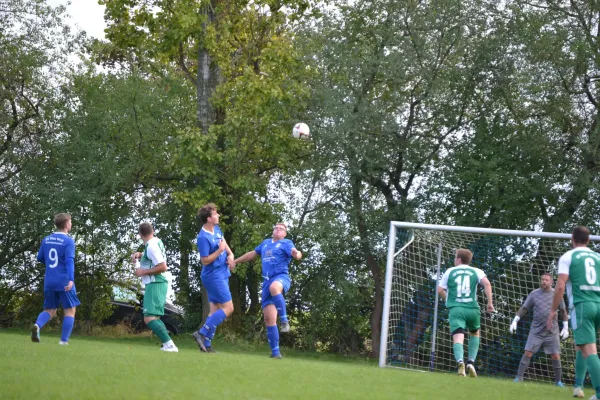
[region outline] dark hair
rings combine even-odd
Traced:
[[[466,265],[470,264],[472,260],[473,254],[470,250],[461,248],[456,250],[456,257],[461,259],[462,263]]]
[[[70,219],[71,221],[71,215],[67,213],[60,213],[56,215],[54,219],[54,223],[57,228],[57,229],[61,229],[61,230],[65,228],[66,224]]]
[[[217,206],[213,203],[207,203],[199,209],[197,214],[199,217],[200,221],[203,225],[207,223],[207,219],[212,216],[213,211],[217,211]]]
[[[139,224],[138,231],[141,236],[146,237],[152,234],[154,231],[152,224],[148,222],[143,222]]]
[[[549,276],[552,280],[554,279],[552,274],[547,272],[542,274],[541,273],[540,279],[545,276]]]
[[[575,244],[577,244],[586,245],[589,241],[590,232],[589,229],[584,226],[578,226],[573,229],[572,233],[572,237]]]

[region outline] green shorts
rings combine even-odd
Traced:
[[[164,315],[164,306],[166,302],[167,291],[168,287],[168,283],[164,282],[157,283],[145,284],[145,290],[143,304],[143,312],[144,316],[160,316]]]
[[[592,302],[581,302],[574,305],[571,314],[571,321],[575,343],[576,345],[595,344],[597,339],[597,332],[600,327],[600,303]]]
[[[480,329],[480,308],[452,307],[449,312],[450,333],[452,333],[461,328],[470,332],[474,332]]]

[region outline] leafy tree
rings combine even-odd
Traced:
[[[546,231],[569,231],[574,224],[586,224],[596,228],[598,219],[596,201],[600,137],[598,132],[597,79],[599,65],[595,55],[599,47],[593,32],[598,12],[594,6],[583,2],[562,3],[551,1],[520,2],[508,2],[506,9],[497,16],[498,31],[495,39],[501,51],[489,73],[489,84],[478,93],[477,114],[473,128],[465,137],[464,145],[449,152],[446,160],[438,164],[439,169],[430,182],[431,186],[424,197],[435,201],[423,201],[432,219],[481,226],[498,226],[523,229],[542,228]],[[540,259],[546,252],[544,241],[540,248]],[[543,270],[547,267],[541,264],[537,267]]]
[[[37,249],[40,237],[50,225],[48,215],[58,209],[64,210],[64,204],[54,203],[46,190],[53,181],[45,174],[46,152],[49,143],[59,136],[58,121],[64,109],[64,102],[60,90],[61,83],[69,69],[69,54],[78,49],[82,39],[81,35],[73,34],[63,22],[64,7],[52,8],[40,0],[14,0],[0,10],[0,52],[2,56],[0,60],[0,222],[4,228],[0,234],[0,312],[20,303],[17,297],[39,282],[41,276],[30,253]]]
[[[265,201],[266,185],[276,171],[290,169],[304,148],[289,137],[289,130],[294,120],[293,110],[300,109],[304,92],[298,83],[303,72],[291,45],[291,36],[286,24],[296,13],[300,13],[309,5],[303,1],[269,2],[225,2],[186,0],[174,1],[136,1],[106,0],[107,37],[115,49],[104,53],[107,59],[119,58],[124,53],[134,53],[140,63],[161,62],[178,68],[196,91],[196,122],[179,132],[177,152],[172,159],[171,183],[174,190],[174,197],[183,208],[194,209],[208,201],[216,202],[221,210],[225,236],[235,250],[248,235],[256,237],[276,220],[274,211]],[[242,310],[241,298],[249,284],[256,285],[256,277],[246,273],[243,267],[230,280],[235,310]],[[182,243],[190,243],[195,235],[191,225],[189,231],[182,232]],[[208,303],[204,297],[203,306],[204,314],[208,314]],[[190,268],[182,263],[180,267],[185,271]],[[237,231],[229,229],[235,224]]]
[[[388,220],[415,219],[417,205],[412,200],[419,189],[418,183],[429,175],[433,161],[459,141],[467,123],[474,91],[481,81],[488,61],[485,56],[485,31],[488,13],[481,11],[482,3],[451,1],[442,3],[410,2],[357,2],[345,5],[328,14],[309,32],[306,41],[310,58],[315,58],[318,70],[313,88],[313,97],[319,100],[312,109],[320,134],[320,154],[326,172],[340,178],[344,210],[359,237],[358,248],[362,258],[370,270],[374,283],[373,311],[370,325],[374,356],[378,355],[383,295],[382,269]]]

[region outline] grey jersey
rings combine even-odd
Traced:
[[[538,288],[530,293],[522,306],[530,312],[533,311],[533,318],[531,323],[530,332],[538,334],[547,331],[546,323],[552,304],[554,293],[554,288],[548,291]],[[559,332],[557,317],[555,316],[551,332],[555,334]],[[562,298],[559,307],[563,311],[565,308],[565,304]]]

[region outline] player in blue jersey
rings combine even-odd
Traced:
[[[285,238],[287,234],[287,224],[278,222],[273,229],[273,235],[271,239],[266,239],[252,251],[245,254],[234,261],[234,265],[239,263],[254,260],[257,256],[261,256],[263,281],[262,288],[262,304],[264,319],[267,329],[267,335],[273,358],[282,358],[279,348],[279,333],[276,322],[279,313],[282,333],[289,332],[290,328],[287,315],[284,294],[289,290],[291,283],[289,275],[289,264],[292,257],[298,260],[302,259],[302,253],[296,249],[294,243],[290,240]]]
[[[44,295],[43,310],[39,315],[31,330],[31,341],[40,342],[40,329],[51,319],[56,315],[57,308],[61,305],[64,311],[64,315],[60,345],[67,345],[73,328],[76,308],[80,303],[76,293],[74,282],[74,270],[75,244],[73,239],[68,234],[72,227],[71,216],[65,213],[60,213],[55,216],[54,221],[57,231],[43,239],[37,257],[38,261],[45,264]]]
[[[201,352],[214,352],[211,342],[217,328],[234,310],[229,284],[230,269],[234,268],[234,255],[227,244],[219,227],[219,215],[215,204],[209,203],[199,209],[198,213],[200,220],[203,225],[197,237],[197,245],[203,267],[201,277],[203,288],[207,291],[210,308],[210,313],[200,330],[192,334]]]

